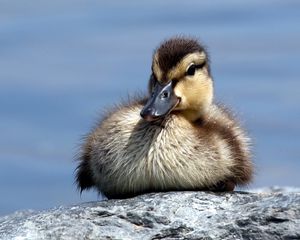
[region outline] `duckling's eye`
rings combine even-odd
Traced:
[[[196,69],[196,65],[194,64],[193,64],[189,66],[186,72],[186,75],[193,76],[195,73]]]
[[[193,63],[189,66],[186,72],[186,75],[193,76],[195,73],[197,69],[201,69],[206,65],[206,61],[201,62],[203,63],[197,65]]]

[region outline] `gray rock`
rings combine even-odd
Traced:
[[[46,211],[38,212],[20,212],[0,218],[0,239],[80,239],[191,239],[300,239],[300,191],[281,192],[277,189],[276,193],[271,191],[250,193],[241,192],[229,193],[194,192],[174,192],[146,194],[131,199],[94,202],[68,207],[61,207]]]

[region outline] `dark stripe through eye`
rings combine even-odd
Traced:
[[[195,65],[197,64],[193,64],[187,69],[186,74],[186,75],[193,76],[198,68],[199,69],[200,69],[204,67],[206,63],[205,60],[203,63],[199,64]]]

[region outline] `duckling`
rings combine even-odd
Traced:
[[[94,187],[109,198],[125,198],[148,192],[183,190],[233,191],[235,186],[249,183],[252,179],[253,167],[250,156],[249,139],[244,131],[226,108],[213,102],[213,82],[210,70],[208,55],[204,47],[195,39],[183,37],[176,37],[165,41],[155,50],[152,63],[152,71],[148,85],[148,96],[135,98],[129,102],[121,104],[106,114],[93,130],[88,134],[83,145],[76,173],[76,181],[81,191]]]

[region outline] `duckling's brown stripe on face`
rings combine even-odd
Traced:
[[[167,74],[166,78],[171,80],[172,79],[178,79],[182,77],[186,74],[186,71],[190,64],[192,63],[197,64],[195,65],[202,64],[206,59],[206,54],[203,52],[195,52],[197,53],[192,53],[185,56],[176,66],[169,70],[169,71]]]
[[[159,82],[165,83],[170,81],[171,80],[176,79],[180,80],[179,79],[185,76],[186,71],[189,65],[192,63],[197,64],[195,65],[201,64],[206,61],[206,54],[203,52],[197,52],[193,53],[190,53],[185,56],[179,61],[178,61],[176,65],[171,68],[164,71],[159,64],[159,60],[158,60],[160,57],[158,53],[155,54],[153,61],[152,70],[155,76]]]

